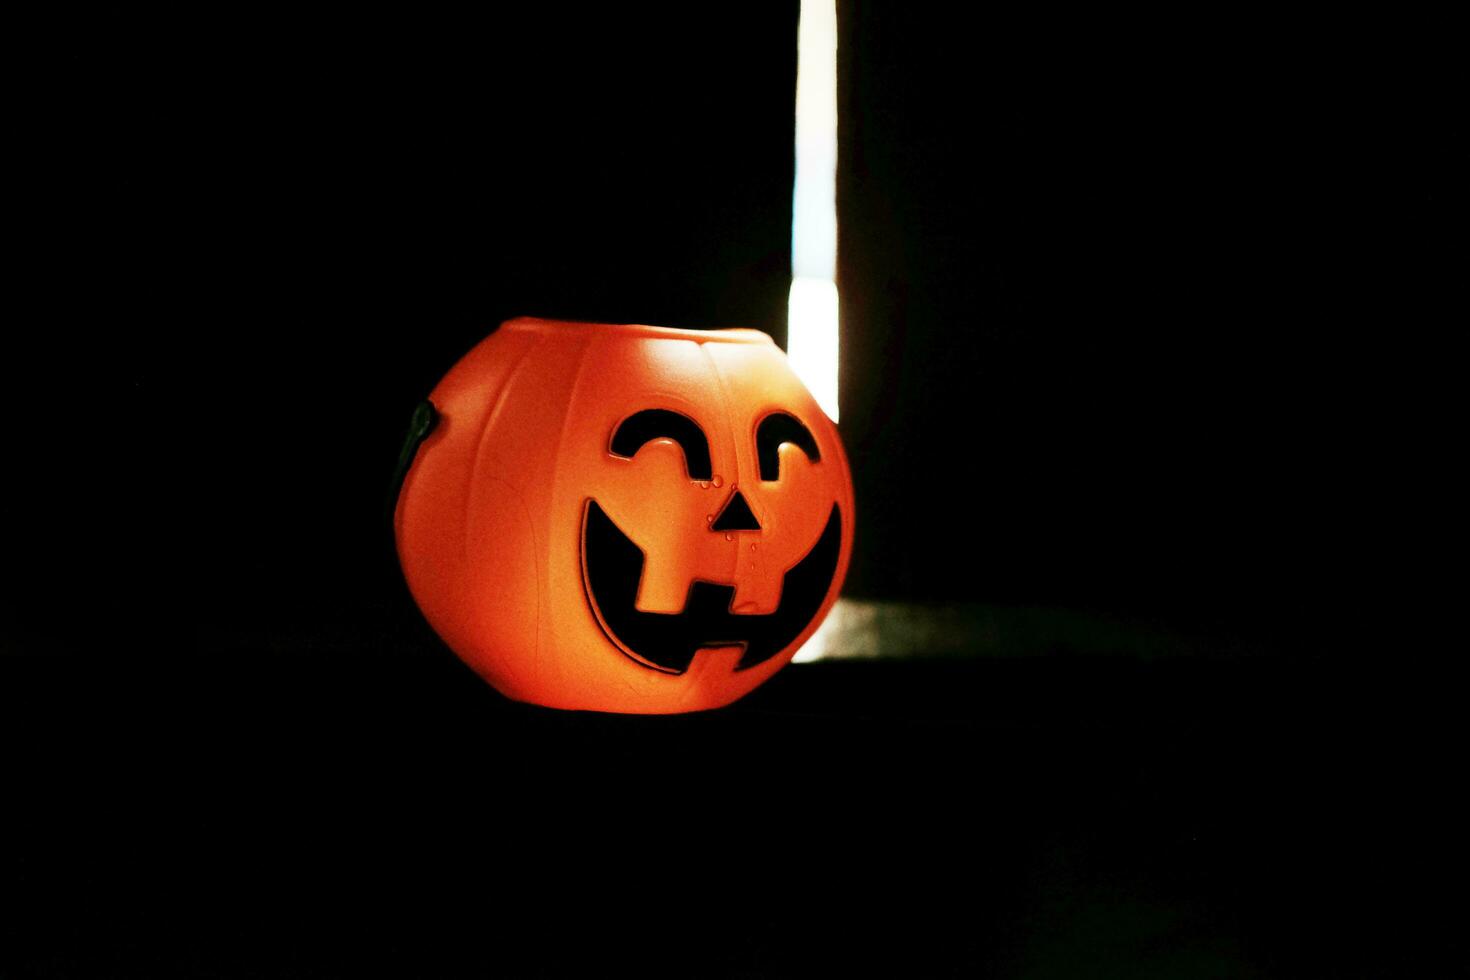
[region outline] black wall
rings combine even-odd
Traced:
[[[95,647],[120,635],[244,638],[384,636],[385,624],[417,629],[387,549],[383,491],[411,408],[459,355],[502,319],[517,314],[692,326],[755,325],[783,340],[788,277],[796,4],[505,14],[470,27],[327,18],[198,23],[90,22],[41,40],[25,96],[27,252],[18,268],[38,301],[17,307],[21,335],[44,343],[5,365],[14,422],[25,591],[10,593],[16,648]],[[1386,533],[1377,486],[1412,460],[1422,427],[1398,423],[1408,399],[1433,396],[1425,338],[1462,324],[1465,128],[1450,61],[1435,54],[1432,31],[1332,44],[1311,25],[1015,24],[991,13],[843,4],[841,262],[844,343],[842,425],[859,491],[859,541],[849,584],[854,595],[1073,607],[1287,648],[1316,630],[1357,631],[1337,610],[1359,598]]]
[[[411,411],[449,366],[504,319],[517,315],[698,327],[755,326],[783,339],[789,273],[796,4],[782,2],[751,11],[706,7],[512,9],[458,25],[324,16],[161,24],[130,19],[57,34],[36,56],[34,106],[39,138],[28,144],[38,247],[27,256],[45,302],[27,313],[38,352],[6,365],[28,465],[22,513],[57,512],[25,533],[29,589],[14,605],[31,649],[105,649],[123,631],[151,646],[381,637],[386,624],[417,623],[389,550],[383,498]],[[88,438],[85,454],[56,436],[58,412]],[[75,615],[78,594],[88,596],[89,614]]]
[[[1077,606],[1279,649],[1340,650],[1389,604],[1393,578],[1417,568],[1386,546],[1416,536],[1419,505],[1399,496],[1444,449],[1423,436],[1439,418],[1432,350],[1464,315],[1466,125],[1451,55],[1435,49],[1433,25],[1377,25],[1371,41],[1336,24],[1281,19],[1020,23],[998,12],[851,3],[842,6],[841,274],[845,321],[842,418],[861,502],[861,555],[850,588],[864,594]]]

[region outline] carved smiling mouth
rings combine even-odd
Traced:
[[[800,561],[784,574],[780,605],[774,613],[749,615],[731,612],[735,586],[701,581],[693,582],[681,613],[656,613],[637,610],[635,602],[645,559],[644,552],[624,534],[593,499],[588,501],[585,509],[582,552],[584,583],[594,614],[609,638],[635,661],[654,669],[677,674],[686,671],[699,648],[740,646],[744,650],[735,670],[747,669],[768,660],[786,647],[808,626],[820,608],[835,575],[841,544],[840,510],[834,503],[820,539]]]

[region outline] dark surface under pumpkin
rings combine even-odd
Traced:
[[[1324,663],[1135,661],[1125,657],[796,663],[733,708],[694,716],[650,718],[560,712],[508,703],[427,636],[410,656],[383,652],[383,639],[337,635],[335,655],[304,657],[283,649],[173,661],[0,658],[0,740],[6,787],[0,963],[4,976],[699,976],[980,975],[1002,977],[1353,977],[1414,975],[1455,948],[1454,911],[1423,888],[1422,868],[1448,866],[1461,836],[1447,809],[1449,716],[1396,703],[1398,694]]]

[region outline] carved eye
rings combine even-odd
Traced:
[[[757,427],[756,442],[760,479],[765,482],[776,481],[779,477],[779,447],[786,443],[794,444],[803,451],[810,461],[819,462],[821,458],[815,439],[807,427],[792,415],[782,412],[777,412],[763,418]]]
[[[670,438],[682,448],[687,473],[691,480],[711,480],[712,466],[707,439],[698,424],[692,419],[676,412],[659,409],[648,409],[636,413],[620,423],[613,436],[610,449],[614,455],[631,459],[645,443],[658,438]]]

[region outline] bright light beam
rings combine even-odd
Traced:
[[[802,0],[799,19],[792,247],[793,279],[788,302],[788,358],[792,367],[833,422],[838,419],[838,294],[835,281],[837,234],[835,183],[837,152],[836,35],[836,0]]]

